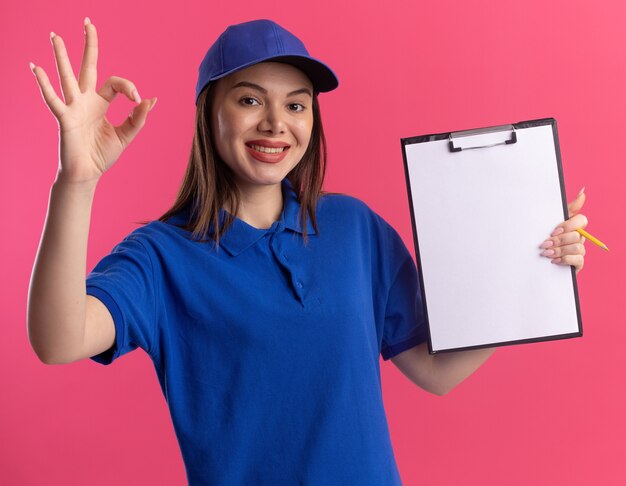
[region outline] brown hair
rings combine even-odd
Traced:
[[[157,221],[165,222],[180,210],[189,207],[190,219],[182,228],[191,232],[194,240],[207,236],[207,240],[199,241],[215,241],[218,250],[220,237],[226,232],[233,221],[239,207],[239,194],[232,171],[219,157],[213,141],[210,126],[210,119],[213,105],[215,84],[211,83],[199,96],[196,111],[194,135],[186,172],[174,203]],[[323,194],[322,189],[326,167],[326,143],[317,96],[314,92],[312,100],[313,124],[310,141],[306,151],[301,160],[287,175],[301,205],[299,217],[305,242],[307,241],[307,217],[310,217],[315,232],[319,234],[315,210],[319,197]],[[220,227],[219,210],[226,205],[232,209],[232,213],[226,212]]]

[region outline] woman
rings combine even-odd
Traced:
[[[86,18],[86,46],[78,83],[73,76],[61,38],[52,37],[65,103],[58,98],[40,66],[33,69],[44,98],[60,125],[61,159],[30,290],[28,323],[31,344],[43,363],[67,363],[88,357],[105,365],[139,346],[151,356],[175,427],[190,484],[400,484],[391,444],[380,389],[379,357],[390,359],[419,387],[442,396],[476,370],[493,353],[493,348],[432,356],[428,354],[415,265],[397,232],[363,203],[349,196],[321,194],[326,152],[317,94],[337,87],[336,75],[324,64],[312,58],[298,39],[273,22],[262,20],[229,27],[208,51],[200,67],[196,96],[196,131],[188,169],[174,206],[160,218],[132,232],[95,266],[84,285],[90,207],[98,180],[141,129],[156,100],[141,100],[132,82],[111,77],[96,94],[96,30]],[[576,228],[587,225],[580,213],[563,222],[543,246],[553,262],[582,269],[585,251]],[[120,127],[112,127],[103,116],[117,91],[139,103]],[[582,191],[569,208],[576,214],[585,200]]]

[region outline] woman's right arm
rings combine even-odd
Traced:
[[[116,336],[112,318],[105,306],[92,296],[87,296],[85,280],[87,247],[91,208],[96,184],[66,182],[57,178],[51,188],[47,215],[31,278],[28,300],[28,332],[31,345],[41,361],[48,364],[59,364],[72,362],[97,354],[111,347]]]
[[[56,179],[51,187],[48,211],[30,282],[28,299],[27,322],[29,340],[39,359],[48,364],[67,363],[90,357],[110,348],[115,340],[115,329],[112,318],[106,307],[96,298],[86,295],[86,255],[92,202],[99,179],[115,162],[145,124],[147,114],[153,107],[157,99],[141,100],[132,82],[116,76],[108,78],[99,91],[95,92],[98,45],[95,26],[85,19],[85,47],[79,81],[74,76],[63,41],[58,35],[51,38],[65,102],[57,96],[44,70],[40,67],[31,66],[45,102],[58,121],[60,138],[59,165]],[[106,111],[118,92],[139,103],[129,117],[119,126],[112,126],[105,117]]]

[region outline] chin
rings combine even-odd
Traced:
[[[268,167],[261,167],[251,173],[249,173],[244,177],[239,179],[250,185],[273,185],[281,183],[282,181],[293,168],[294,167],[284,167],[270,166]]]
[[[286,175],[285,173],[280,175],[264,176],[252,177],[240,178],[239,180],[243,186],[250,187],[273,186],[280,184]]]

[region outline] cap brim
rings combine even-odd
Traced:
[[[262,62],[274,61],[275,62],[281,62],[292,65],[302,71],[308,76],[312,83],[316,92],[326,92],[331,91],[337,88],[339,83],[338,79],[334,72],[324,63],[316,59],[309,57],[293,55],[283,56],[268,56],[254,60],[229,71],[220,74],[209,79],[199,92],[196,98],[196,104],[200,94],[206,87],[209,83],[227,76],[233,73]]]
[[[299,56],[279,56],[266,59],[265,61],[273,60],[271,61],[282,62],[293,65],[303,71],[311,80],[317,92],[326,92],[331,91],[337,88],[339,83],[336,75],[327,65],[317,59]]]

